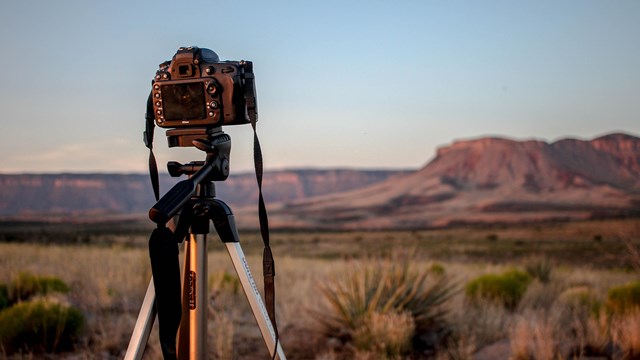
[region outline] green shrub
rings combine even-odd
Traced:
[[[581,314],[587,316],[598,316],[602,307],[602,303],[598,298],[593,290],[587,286],[575,286],[565,290],[557,297],[557,303],[563,306],[568,310],[575,315]]]
[[[26,300],[36,295],[44,295],[55,292],[62,293],[66,293],[70,290],[69,286],[57,277],[49,276],[37,276],[27,272],[21,272],[11,283],[8,288],[8,294],[9,302],[13,303]]]
[[[412,339],[414,345],[422,347],[434,347],[436,341],[449,330],[445,320],[447,310],[445,306],[454,294],[454,288],[444,276],[433,276],[429,270],[417,271],[409,266],[409,261],[381,261],[373,263],[356,264],[340,277],[319,286],[326,299],[326,309],[317,316],[327,336],[339,338],[345,342],[351,343],[364,350],[382,351],[384,356],[391,356],[390,352],[407,352],[406,337],[413,338],[415,334],[421,334],[421,339]],[[383,324],[392,322],[404,325],[393,334],[380,338],[385,331]]]
[[[52,352],[68,350],[72,348],[74,342],[78,336],[84,323],[84,317],[78,309],[41,299],[17,304],[0,312],[0,343],[5,352],[9,354],[19,351],[37,352]]]
[[[515,309],[521,299],[525,293],[531,281],[531,276],[524,272],[516,270],[512,270],[501,274],[488,274],[480,276],[469,282],[466,287],[466,297],[473,302],[480,300],[486,300],[500,304],[511,310]]]
[[[429,271],[434,275],[442,276],[445,275],[446,271],[444,266],[438,263],[434,263],[430,266]]]
[[[615,313],[624,313],[640,307],[640,280],[623,285],[610,288],[608,291],[607,305],[610,310]]]

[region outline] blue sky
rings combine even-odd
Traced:
[[[552,140],[564,137],[589,138],[618,130],[640,135],[640,1],[241,1],[62,1],[5,0],[0,5],[0,68],[3,73],[0,83],[0,172],[145,172],[147,152],[142,142],[143,118],[150,82],[159,63],[171,58],[179,46],[194,45],[214,49],[223,60],[253,60],[257,79],[260,135],[267,169],[298,167],[418,168],[431,159],[437,147],[457,139],[491,135]],[[252,138],[249,125],[224,128],[233,138],[232,173],[251,169]],[[170,160],[200,160],[204,156],[196,149],[167,149],[163,130],[156,130],[156,146],[160,166]]]

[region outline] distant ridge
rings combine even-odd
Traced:
[[[611,217],[640,216],[640,138],[625,133],[614,133],[587,140],[567,138],[552,142],[491,137],[459,140],[437,149],[436,156],[421,169],[411,171],[339,169],[301,169],[270,171],[265,176],[264,184],[271,225],[275,228],[353,229],[413,229],[483,223],[514,223]],[[0,219],[77,221],[120,218],[146,219],[146,213],[154,202],[147,174],[26,174],[22,175],[0,175]],[[239,226],[246,228],[257,228],[257,193],[254,173],[231,175],[227,181],[217,184],[217,194],[234,208]],[[161,177],[161,191],[166,192],[177,180],[166,175]]]
[[[349,192],[302,200],[282,205],[273,212],[281,227],[325,227],[349,229],[420,228],[446,226],[467,223],[524,222],[550,220],[583,219],[606,216],[640,216],[640,138],[622,133],[614,133],[589,140],[563,139],[552,143],[536,140],[519,141],[505,138],[490,137],[456,141],[452,144],[438,149],[436,157],[421,169],[413,173]]]
[[[144,218],[149,209],[155,203],[148,174],[62,174],[0,174],[0,219],[56,219],[69,220],[131,217]],[[339,191],[351,190],[385,180],[391,177],[409,173],[401,170],[300,169],[267,171],[264,178],[265,197],[269,203],[289,201],[311,196],[324,195]],[[217,195],[234,207],[257,205],[257,187],[254,173],[245,173],[231,176],[227,181],[216,183]],[[165,174],[160,177],[161,192],[165,192],[179,180]]]

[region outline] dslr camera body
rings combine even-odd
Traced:
[[[161,64],[152,83],[152,99],[155,122],[159,127],[172,129],[167,131],[169,146],[192,146],[192,140],[205,137],[213,131],[220,131],[220,126],[246,124],[257,120],[256,94],[252,62],[248,61],[220,61],[218,55],[210,49],[194,47],[180,47],[171,60]]]

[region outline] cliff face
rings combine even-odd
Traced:
[[[606,185],[625,190],[640,189],[640,142],[638,138],[622,134],[612,134],[589,141],[570,139],[561,140],[550,144],[542,141],[518,141],[496,138],[487,138],[457,142],[449,147],[439,149],[437,158],[421,171],[428,177],[438,176],[454,182],[464,188],[483,189],[510,186],[533,192],[557,191],[577,187],[591,187],[599,185]]]
[[[459,141],[437,150],[437,156],[423,168],[412,174],[388,180],[364,189],[342,194],[302,200],[279,208],[275,213],[280,215],[284,226],[328,226],[350,228],[376,228],[399,227],[415,228],[449,225],[459,223],[536,221],[548,219],[582,219],[592,217],[640,214],[640,139],[626,134],[613,134],[590,140],[566,139],[551,143],[533,140],[522,141],[500,138],[487,138]]]

